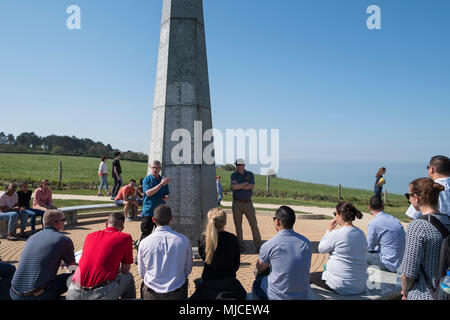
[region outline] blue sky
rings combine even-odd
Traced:
[[[433,154],[447,154],[450,147],[450,132],[448,124],[450,117],[450,0],[423,1],[419,0],[373,1],[355,0],[204,0],[205,20],[212,108],[214,127],[221,130],[243,128],[280,129],[280,161],[313,161],[326,159],[336,161],[427,162]],[[162,0],[0,0],[0,108],[2,116],[0,131],[16,134],[27,131],[43,136],[53,134],[76,136],[110,144],[123,150],[148,152],[149,144],[161,18]],[[67,30],[66,25],[66,9],[71,3],[81,7],[81,30]],[[366,8],[373,3],[381,8],[381,30],[368,30]]]

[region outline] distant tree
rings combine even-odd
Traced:
[[[7,144],[12,146],[16,146],[16,141],[13,134],[8,134],[7,139]]]
[[[28,132],[24,132],[17,136],[16,141],[17,145],[26,147],[28,149],[37,150],[41,149],[43,142],[42,138],[38,136],[33,132],[29,133]]]

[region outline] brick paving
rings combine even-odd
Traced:
[[[241,265],[239,270],[237,276],[246,290],[250,293],[254,277],[253,271],[257,260],[257,255],[254,250],[250,228],[246,219],[244,217],[243,222],[244,239],[249,253],[243,253],[241,256]],[[81,250],[83,246],[84,240],[87,234],[104,228],[106,219],[104,216],[99,218],[80,219],[77,225],[67,227],[64,232],[68,236],[72,239],[75,247],[75,251]],[[297,220],[293,230],[305,236],[312,242],[316,252],[316,248],[328,225],[329,220]],[[0,246],[0,256],[3,261],[11,263],[17,266],[21,252],[25,244],[24,240],[13,242],[2,239]],[[276,234],[271,216],[266,214],[257,215],[258,224],[263,242],[267,240]],[[194,261],[192,273],[189,277],[189,296],[194,292],[195,288],[193,281],[201,276],[203,268],[203,261],[196,259]],[[323,270],[323,266],[326,262],[328,255],[314,253],[311,265],[311,272]],[[140,222],[137,221],[133,222],[126,222],[124,232],[130,233],[134,240],[139,239],[140,235]],[[137,297],[140,297],[139,289],[141,282],[137,269],[137,265],[133,264],[131,270],[135,280],[137,292]],[[235,234],[233,219],[228,209],[227,222],[225,230]],[[366,225],[356,225],[367,232]],[[134,257],[136,254],[136,250],[134,250]]]

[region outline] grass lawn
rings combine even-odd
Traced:
[[[51,180],[51,187],[54,193],[89,195],[96,195],[96,190],[99,184],[97,173],[100,159],[86,157],[66,156],[0,153],[0,185],[4,186],[11,181],[26,181],[35,183],[44,178]],[[266,176],[255,175],[256,186],[253,195],[253,202],[258,203],[327,207],[334,208],[338,202],[337,186],[310,183],[275,177],[271,178],[270,189],[271,195],[266,197]],[[343,200],[352,202],[359,210],[367,212],[369,200],[374,191],[348,188],[342,187],[342,194]],[[385,212],[392,214],[402,221],[406,222],[410,219],[404,214],[410,205],[403,195],[389,194]],[[147,171],[147,163],[128,161],[121,161],[123,172],[123,178],[125,182],[132,178],[138,180],[145,176]],[[217,168],[216,173],[220,175],[223,188],[225,201],[231,201],[230,177],[232,172]],[[59,175],[59,161],[63,162],[63,190],[57,190]],[[112,161],[110,158],[107,162],[109,172],[111,173]],[[109,176],[110,190],[113,183],[111,176]]]

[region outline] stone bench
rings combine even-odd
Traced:
[[[319,287],[315,285],[311,284],[311,289],[308,294],[308,300],[394,300],[401,299],[401,292],[400,275],[393,273],[379,270],[375,267],[369,266],[368,271],[369,276],[368,283],[368,287],[365,293],[358,295],[345,296],[334,293]],[[247,293],[247,300],[260,300],[256,296],[251,293]]]
[[[401,289],[400,274],[382,271],[375,267],[369,266],[367,270],[369,277],[367,284],[367,289],[365,293],[357,295],[345,296],[339,295],[312,284],[309,294],[309,300],[395,300],[401,298]]]

